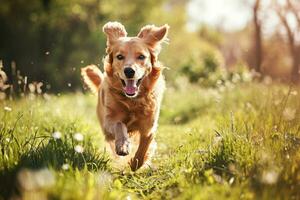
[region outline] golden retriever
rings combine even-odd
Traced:
[[[118,156],[126,156],[130,153],[131,143],[130,138],[135,135],[139,136],[138,148],[133,158],[131,158],[129,163],[132,170],[134,171],[140,168],[150,156],[149,148],[154,141],[154,135],[157,128],[158,120],[163,93],[165,89],[165,81],[162,72],[163,68],[157,59],[161,49],[161,43],[167,40],[169,25],[158,27],[152,25],[148,25],[142,28],[136,37],[127,37],[127,33],[124,26],[117,22],[109,22],[103,26],[103,30],[107,37],[107,46],[106,51],[107,55],[104,60],[104,74],[94,64],[81,69],[81,74],[86,85],[94,92],[98,94],[97,115],[106,139]]]

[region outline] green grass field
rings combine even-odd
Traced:
[[[0,199],[20,196],[24,199],[168,199],[300,199],[300,89],[277,84],[269,85],[254,83],[246,83],[237,85],[230,84],[214,89],[205,89],[190,85],[184,85],[180,88],[168,88],[163,102],[159,129],[157,135],[158,148],[151,165],[134,173],[129,170],[129,165],[123,172],[114,168],[105,150],[104,140],[95,114],[96,97],[81,93],[42,97],[24,97],[15,101],[8,100],[0,102]],[[81,133],[85,137],[79,138],[77,133]]]

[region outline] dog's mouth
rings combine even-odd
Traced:
[[[142,78],[135,80],[137,79],[127,79],[125,80],[121,79],[121,80],[123,87],[124,92],[126,96],[130,97],[134,97],[137,96],[139,89],[139,87],[142,81],[143,77]]]

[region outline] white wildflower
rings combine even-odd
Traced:
[[[12,111],[12,108],[7,106],[6,107],[5,105],[4,110],[8,112]]]
[[[277,182],[279,174],[277,174],[279,173],[273,170],[269,171],[267,171],[263,172],[261,181],[266,184],[270,184],[268,185],[275,184]]]
[[[242,74],[242,78],[244,82],[251,82],[253,77],[252,73],[250,72],[251,73],[247,72],[243,72]]]
[[[79,141],[83,141],[84,137],[81,133],[75,133],[73,137],[74,137],[75,140],[81,142]]]
[[[74,150],[78,153],[83,153],[84,149],[81,145],[76,145],[74,148]]]
[[[64,170],[68,170],[70,168],[69,164],[66,163],[62,165],[62,169]]]
[[[60,139],[61,137],[61,133],[59,131],[55,131],[52,135],[54,139]]]
[[[229,184],[232,185],[235,179],[236,178],[232,177],[229,179]]]
[[[131,200],[131,197],[129,195],[124,199],[128,200]]]
[[[28,86],[30,92],[33,93],[34,93],[36,89],[34,84],[32,83],[31,82]]]

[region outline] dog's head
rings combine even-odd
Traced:
[[[124,26],[117,22],[110,22],[104,25],[103,30],[107,37],[107,50],[109,66],[105,69],[108,76],[112,77],[114,81],[118,81],[121,88],[127,97],[136,97],[138,94],[140,86],[144,79],[151,71],[157,59],[157,57],[160,51],[160,46],[161,42],[165,41],[168,31],[169,26],[167,25],[157,27],[153,25],[149,25],[142,28],[136,37],[127,37],[127,33]]]

